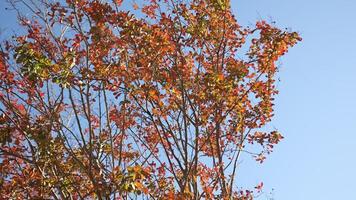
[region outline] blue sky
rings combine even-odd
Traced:
[[[290,50],[282,60],[279,76],[281,80],[278,84],[280,93],[276,99],[276,114],[272,125],[285,135],[285,140],[276,147],[275,151],[261,166],[246,158],[241,165],[240,176],[240,183],[247,185],[255,184],[260,180],[264,181],[266,192],[274,188],[274,200],[312,200],[356,199],[354,192],[356,185],[356,163],[355,159],[356,133],[356,40],[356,1],[346,0],[301,0],[297,1],[275,0],[234,0],[232,4],[234,12],[239,22],[243,25],[253,24],[257,19],[275,20],[278,26],[291,28],[301,34],[303,41]],[[265,199],[263,194],[260,199]]]
[[[254,24],[256,20],[263,19],[270,21],[276,21],[276,25],[282,28],[288,27],[301,34],[303,41],[290,50],[288,54],[282,59],[279,76],[281,80],[278,84],[280,93],[276,99],[276,114],[271,126],[276,128],[284,134],[285,138],[262,165],[247,157],[242,160],[238,178],[238,183],[242,186],[253,187],[262,180],[265,184],[266,194],[261,195],[260,199],[267,199],[267,193],[273,190],[273,196],[275,200],[319,200],[356,199],[354,192],[356,185],[356,149],[356,65],[356,1],[348,0],[301,0],[297,1],[277,0],[232,0],[233,11],[241,25]],[[11,13],[4,12],[4,0],[0,0],[0,29],[5,29],[0,39],[7,35],[11,35],[16,20]]]

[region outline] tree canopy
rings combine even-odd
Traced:
[[[96,0],[36,1],[19,0],[10,2],[16,11],[23,31],[1,45],[0,68],[0,177],[1,197],[7,199],[220,199],[249,200],[261,189],[262,184],[255,187],[255,191],[242,189],[236,183],[239,157],[243,153],[248,153],[261,163],[283,137],[277,130],[266,131],[265,125],[273,118],[274,97],[278,92],[275,85],[277,68],[276,61],[301,39],[297,33],[280,29],[264,21],[259,21],[252,27],[241,27],[231,11],[230,0],[150,0],[130,4],[121,0],[105,1]],[[245,148],[250,145],[261,147],[259,152],[250,152]]]

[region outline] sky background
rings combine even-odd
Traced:
[[[274,200],[317,200],[356,199],[354,191],[356,187],[356,133],[356,65],[356,11],[356,1],[348,0],[300,0],[296,1],[286,0],[233,0],[232,6],[238,21],[243,25],[254,24],[255,20],[264,19],[271,21],[276,21],[276,25],[282,28],[286,27],[299,32],[303,40],[289,51],[287,55],[283,57],[279,75],[281,80],[278,84],[280,93],[276,99],[276,112],[272,125],[285,135],[285,139],[277,145],[275,151],[269,156],[264,164],[259,165],[245,158],[241,165],[240,180],[241,184],[251,185],[256,183],[260,180],[264,181],[266,192],[271,191],[274,187]],[[262,195],[260,199],[265,199],[266,195]]]
[[[287,55],[283,57],[279,75],[281,81],[277,84],[280,92],[276,99],[276,109],[275,117],[271,125],[284,134],[285,138],[280,144],[276,146],[275,150],[261,166],[248,156],[242,160],[238,177],[238,184],[244,187],[253,187],[263,180],[265,187],[265,193],[261,195],[259,199],[267,199],[272,196],[276,200],[315,200],[356,199],[356,195],[354,191],[356,187],[356,133],[356,76],[356,11],[356,1],[348,0],[300,0],[296,1],[286,0],[232,0],[232,9],[241,25],[255,24],[256,20],[264,19],[270,22],[274,20],[279,28],[290,28],[294,31],[298,31],[304,40],[291,49]],[[0,28],[3,32],[0,39],[11,35],[15,29],[16,19],[12,12],[5,12],[5,0],[0,0]]]

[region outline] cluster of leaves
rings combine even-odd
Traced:
[[[10,4],[16,9],[26,7],[32,13],[31,17],[19,16],[20,23],[27,32],[14,40],[5,42],[1,49],[0,64],[0,180],[3,199],[34,199],[38,198],[69,199],[124,199],[139,198],[164,199],[253,199],[253,190],[240,190],[236,182],[239,158],[249,144],[257,143],[264,147],[262,152],[252,153],[260,163],[283,137],[276,130],[269,133],[261,132],[273,117],[273,100],[278,91],[275,87],[276,61],[301,39],[296,32],[283,31],[263,21],[259,21],[254,28],[242,28],[231,13],[230,0],[194,0],[184,1],[152,0],[133,5],[134,11],[125,6],[123,1],[71,0],[54,2],[17,0]],[[255,187],[257,192],[263,188],[261,184]],[[244,54],[242,50],[247,46],[249,50]]]

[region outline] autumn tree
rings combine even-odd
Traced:
[[[297,33],[279,29],[263,21],[258,21],[254,27],[242,27],[237,23],[228,0],[152,0],[134,3],[130,1],[76,0],[57,1],[43,0],[14,0],[8,5],[17,12],[22,31],[2,43],[0,61],[0,189],[1,199],[233,199],[244,200],[253,199],[255,191],[241,189],[236,183],[239,157],[244,153],[251,153],[259,163],[264,161],[265,157],[283,137],[277,130],[266,131],[266,126],[273,116],[274,97],[277,93],[275,85],[278,59],[300,39]],[[261,152],[248,152],[245,148],[252,145],[261,147]],[[258,185],[255,190],[260,190],[263,185]]]

